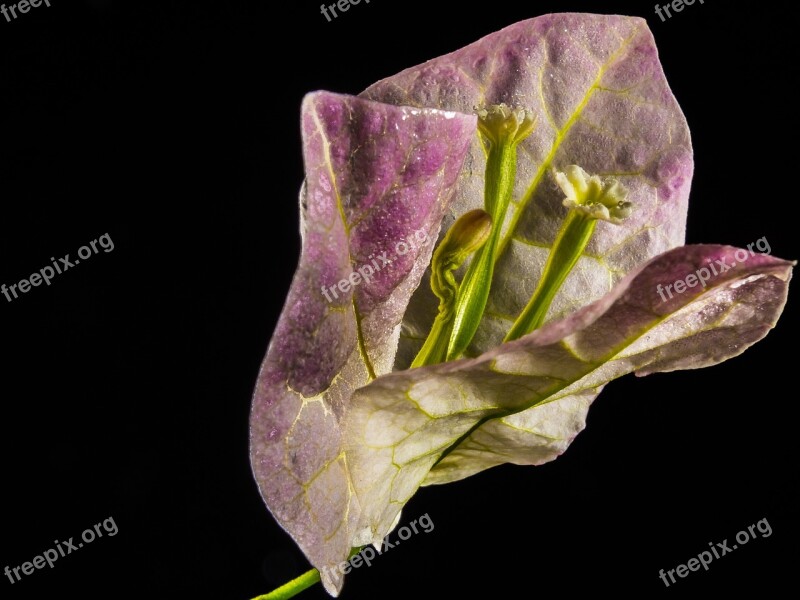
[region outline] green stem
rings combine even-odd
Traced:
[[[437,314],[430,332],[423,346],[412,363],[410,368],[416,368],[440,363],[444,361],[446,357],[447,347],[450,337],[452,329],[452,311],[447,312],[441,312]]]
[[[543,323],[554,297],[582,254],[593,234],[597,221],[583,212],[571,210],[561,229],[548,257],[543,274],[531,299],[506,336],[505,341],[512,341],[539,328]]]
[[[320,574],[318,570],[314,568],[267,594],[258,596],[252,600],[285,600],[291,598],[320,581]]]
[[[517,151],[515,143],[504,142],[493,146],[489,151],[486,168],[485,191],[485,205],[493,224],[490,236],[486,243],[476,254],[469,266],[459,287],[451,336],[447,354],[447,361],[453,360],[464,352],[474,336],[488,301],[495,262],[495,256],[503,222],[512,196],[516,172]]]
[[[551,249],[542,276],[532,297],[506,336],[504,342],[515,340],[537,329],[543,324],[554,297],[586,248],[593,234],[598,219],[617,225],[630,216],[634,206],[627,199],[627,190],[614,178],[602,178],[596,175],[590,175],[578,165],[568,165],[563,172],[556,173],[555,180],[566,196],[563,204],[570,209]]]
[[[469,266],[459,287],[455,307],[451,337],[448,345],[446,361],[455,360],[467,349],[477,330],[487,304],[494,271],[496,252],[505,218],[513,194],[516,175],[517,145],[531,134],[535,125],[535,118],[524,109],[511,109],[505,103],[478,110],[478,127],[487,157],[485,172],[484,207],[491,218],[492,228],[488,241],[477,253]]]
[[[313,568],[298,577],[267,594],[258,596],[251,600],[285,600],[293,597],[317,583],[321,581],[319,569]],[[362,550],[366,546],[352,547],[348,557],[348,561]]]
[[[454,272],[462,265],[466,258],[484,245],[492,230],[491,217],[482,209],[475,209],[464,214],[453,224],[434,253],[431,265],[431,289],[440,301],[437,314],[430,332],[422,348],[412,363],[411,369],[440,363],[445,360],[453,326],[453,319],[455,315],[455,305],[459,286],[455,279]]]

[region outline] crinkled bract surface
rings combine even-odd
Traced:
[[[584,254],[550,308],[549,319],[562,317],[607,293],[622,276],[643,261],[684,243],[686,217],[693,164],[689,128],[663,74],[652,34],[642,18],[580,14],[553,14],[518,23],[453,53],[432,60],[371,85],[361,96],[398,105],[426,106],[471,113],[474,106],[501,104],[525,108],[536,118],[537,128],[519,145],[516,187],[501,241],[502,255],[496,267],[487,313],[467,354],[474,357],[498,345],[532,294],[564,216],[563,195],[554,174],[576,164],[595,176],[616,176],[636,208],[623,227],[601,222]],[[483,207],[485,155],[477,136],[473,140],[445,226],[467,210]],[[404,368],[410,363],[435,314],[435,299],[424,285],[413,298],[406,315],[396,367]]]
[[[643,374],[709,366],[737,355],[768,333],[784,306],[792,264],[760,253],[713,278],[704,288],[698,284],[664,303],[657,291],[659,285],[680,280],[715,261],[735,264],[736,247],[696,245],[671,250],[636,269],[599,300],[514,342],[506,343],[476,358],[388,374],[354,393],[347,423],[346,448],[356,493],[362,503],[362,519],[378,542],[390,531],[401,507],[422,483],[446,483],[503,463],[538,465],[558,457],[584,427],[587,408],[605,383],[630,372]]]
[[[300,263],[257,381],[251,416],[251,455],[254,474],[270,511],[320,571],[326,589],[336,596],[343,583],[328,569],[347,559],[351,547],[378,542],[394,528],[403,506],[421,485],[450,482],[502,463],[537,465],[557,457],[583,428],[588,407],[606,383],[631,371],[641,374],[712,365],[740,353],[774,327],[785,301],[792,263],[760,254],[733,261],[737,249],[723,246],[682,246],[693,163],[688,127],[664,77],[651,33],[642,18],[558,13],[518,23],[462,49],[374,84],[358,98],[322,92],[307,95],[301,111],[306,179],[300,198],[303,245]],[[516,190],[506,219],[487,312],[463,360],[408,370],[436,315],[437,300],[428,286],[428,267],[435,242],[461,214],[483,206],[485,154],[477,135],[473,108],[502,103],[534,112],[538,127],[519,147]],[[567,210],[555,174],[573,163],[595,175],[619,179],[635,209],[621,225],[600,221],[586,250],[552,304],[544,327],[511,343],[500,342],[530,297]],[[664,300],[657,290],[719,260],[738,264],[706,282]]]
[[[293,536],[315,567],[332,566],[348,558],[361,512],[350,479],[348,461],[342,447],[342,423],[353,392],[373,378],[391,371],[401,320],[410,295],[416,289],[429,262],[443,216],[477,124],[475,116],[429,109],[404,108],[319,91],[306,97],[301,111],[306,181],[300,197],[303,245],[300,263],[257,381],[251,416],[251,463],[262,493],[275,518]],[[325,580],[326,589],[335,592],[341,583]]]

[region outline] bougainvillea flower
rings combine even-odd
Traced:
[[[558,457],[584,427],[588,407],[607,382],[628,373],[644,374],[710,366],[739,354],[773,328],[784,306],[793,263],[750,250],[714,245],[683,246],[693,162],[689,128],[662,72],[652,35],[642,18],[556,13],[518,23],[466,47],[375,83],[358,97],[316,91],[304,99],[301,119],[306,177],[300,196],[302,247],[300,262],[256,384],[251,415],[251,456],[254,473],[268,508],[321,573],[324,587],[335,596],[344,582],[331,569],[347,559],[352,548],[380,542],[398,522],[402,507],[421,485],[451,482],[503,463],[538,465]],[[432,330],[438,350],[415,361]],[[452,246],[434,255],[438,239]],[[458,222],[458,235],[446,234]]]

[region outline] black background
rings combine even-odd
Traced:
[[[649,20],[667,77],[689,121],[697,156],[686,241],[746,245],[766,235],[774,256],[798,258],[795,168],[797,122],[796,93],[786,85],[797,77],[796,18],[768,3],[740,5],[708,0],[661,22],[649,2],[574,2],[480,3],[371,0],[327,23],[316,2],[122,2],[55,0],[9,23],[0,17],[0,283],[11,284],[107,232],[116,246],[10,303],[0,296],[1,568],[18,565],[111,516],[120,529],[13,585],[0,573],[1,598],[42,598],[53,591],[80,598],[252,598],[304,571],[309,564],[263,505],[250,471],[247,434],[250,392],[294,271],[299,251],[297,192],[303,176],[298,113],[303,95],[318,88],[353,94],[380,78],[460,47],[511,23],[549,12],[581,11],[638,15]],[[796,350],[796,291],[775,331],[744,355],[711,369],[618,380],[607,387],[590,411],[587,429],[558,461],[536,468],[502,466],[453,485],[422,489],[406,507],[403,523],[427,513],[436,526],[349,575],[342,597],[532,597],[540,593],[629,592],[645,597],[693,592],[774,591],[796,580],[798,537]],[[658,569],[671,569],[765,517],[774,531],[665,589]],[[302,597],[326,598],[319,585]]]

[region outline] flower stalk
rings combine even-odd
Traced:
[[[475,334],[486,307],[493,275],[500,234],[513,193],[516,175],[517,145],[531,134],[535,126],[535,119],[527,110],[510,108],[504,104],[478,110],[478,129],[483,138],[487,152],[484,195],[485,210],[491,216],[492,228],[488,240],[476,254],[469,266],[459,287],[452,330],[446,357],[447,361],[456,359],[465,351]]]
[[[287,600],[291,598],[320,581],[320,573],[315,567],[269,593],[255,597],[253,600]]]
[[[543,274],[530,300],[506,336],[504,341],[512,341],[537,329],[543,324],[553,299],[582,254],[593,234],[598,220],[619,224],[632,213],[632,204],[626,200],[627,190],[614,179],[603,180],[597,176],[590,176],[579,166],[573,165],[566,168],[564,173],[556,173],[556,181],[566,196],[563,204],[570,209],[553,245],[544,268]]]
[[[430,332],[420,351],[412,363],[411,368],[425,366],[443,362],[446,358],[448,344],[452,333],[456,297],[459,287],[455,279],[454,272],[461,266],[468,256],[480,249],[489,237],[492,227],[492,220],[488,213],[481,209],[475,209],[464,214],[452,225],[433,255],[431,266],[431,287],[433,292],[439,299],[438,312]]]

